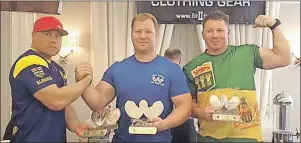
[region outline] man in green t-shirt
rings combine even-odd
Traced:
[[[207,46],[206,51],[193,59],[183,67],[193,97],[192,116],[199,119],[199,129],[198,142],[214,142],[223,141],[230,142],[237,141],[241,142],[245,141],[249,142],[262,141],[262,133],[260,121],[260,115],[256,98],[256,93],[254,75],[256,68],[267,69],[272,69],[289,65],[291,58],[290,48],[288,42],[281,32],[280,26],[280,21],[271,17],[263,15],[259,15],[255,20],[253,27],[267,27],[271,29],[273,34],[273,48],[260,48],[256,45],[252,44],[247,44],[238,46],[228,45],[229,29],[229,19],[227,15],[220,11],[216,11],[208,14],[204,20],[202,34]],[[215,113],[220,113],[221,111],[225,112],[230,111],[235,111],[233,115],[237,120],[231,121],[213,120]]]

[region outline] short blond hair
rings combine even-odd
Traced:
[[[140,13],[136,15],[132,20],[131,27],[133,31],[134,23],[137,21],[144,21],[148,19],[151,19],[153,21],[156,31],[159,29],[159,25],[157,19],[152,14],[148,13]]]

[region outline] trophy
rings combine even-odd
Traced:
[[[237,111],[237,109],[236,109],[240,102],[239,98],[237,96],[233,96],[229,102],[226,95],[221,95],[221,100],[215,95],[211,95],[210,98],[210,103],[213,108],[215,111],[214,115],[213,113],[212,116],[213,120],[226,121],[238,121],[240,120],[240,116]]]
[[[142,100],[139,102],[139,106],[140,107],[136,106],[135,102],[128,100],[125,104],[125,110],[127,114],[131,119],[132,124],[129,127],[129,133],[132,134],[148,134],[148,135],[157,133],[157,127],[151,122],[151,118],[158,117],[162,114],[164,107],[163,103],[160,101],[155,101],[151,107],[148,107],[148,103],[146,100]],[[140,118],[144,115],[147,118]]]
[[[298,139],[300,135],[296,127],[296,134],[293,133],[292,128],[293,110],[293,100],[291,96],[283,91],[282,92],[282,93],[276,95],[273,101],[274,107],[273,105],[274,111],[274,115],[273,119],[274,127],[272,134],[273,135],[272,142],[275,143],[290,143],[294,142],[293,137],[294,136],[298,137],[296,138]]]
[[[86,132],[85,131],[85,136],[89,138],[90,139],[97,138],[104,139],[108,139],[109,137],[110,130],[113,130],[118,128],[117,121],[119,120],[120,116],[120,110],[117,108],[113,110],[109,108],[104,108],[103,110],[95,112],[92,113],[91,117],[92,121],[96,126],[95,128]]]

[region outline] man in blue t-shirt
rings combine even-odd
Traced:
[[[60,51],[61,45],[61,37],[69,34],[63,28],[63,26],[59,20],[50,16],[39,18],[35,23],[32,34],[32,48],[20,55],[11,68],[9,78],[12,96],[12,114],[11,119],[6,129],[3,139],[13,142],[66,142],[66,128],[75,133],[79,136],[83,136],[85,131],[92,128],[87,124],[79,122],[71,103],[78,98],[91,83],[91,77],[87,76],[75,84],[67,86],[67,77],[64,69],[52,60],[51,57],[56,55]],[[85,70],[84,66],[80,66],[80,71]]]
[[[120,62],[116,62],[108,68],[104,74],[102,79],[95,88],[87,88],[82,97],[84,100],[93,111],[99,111],[109,104],[116,96],[117,98],[116,107],[120,109],[121,115],[118,125],[119,128],[116,130],[113,138],[113,142],[171,142],[171,135],[169,129],[181,124],[190,116],[191,108],[191,96],[186,81],[185,76],[180,67],[167,59],[156,54],[155,47],[155,42],[157,37],[159,27],[156,19],[153,15],[146,13],[141,13],[134,17],[132,21],[132,36],[131,36],[134,47],[134,54]],[[129,115],[128,108],[126,103],[135,103],[131,105],[137,108],[136,112],[143,113],[140,119],[151,114],[157,113],[160,109],[160,105],[163,105],[163,112],[157,117],[151,118],[153,125],[157,127],[158,131],[156,135],[145,135],[129,134],[129,127],[132,123]],[[146,110],[140,110],[141,108]]]

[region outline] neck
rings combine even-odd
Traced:
[[[33,45],[32,48],[35,52],[36,52],[41,56],[47,60],[51,60],[52,56],[48,56],[44,54],[38,50],[37,51],[37,47],[36,49]]]
[[[207,54],[212,55],[219,55],[223,53],[227,50],[227,47],[223,47],[225,48],[218,49],[214,49],[208,48],[206,51]]]
[[[135,55],[136,60],[138,60],[140,62],[149,62],[155,59],[157,55],[155,52],[147,53],[143,53],[135,52],[134,57]]]

